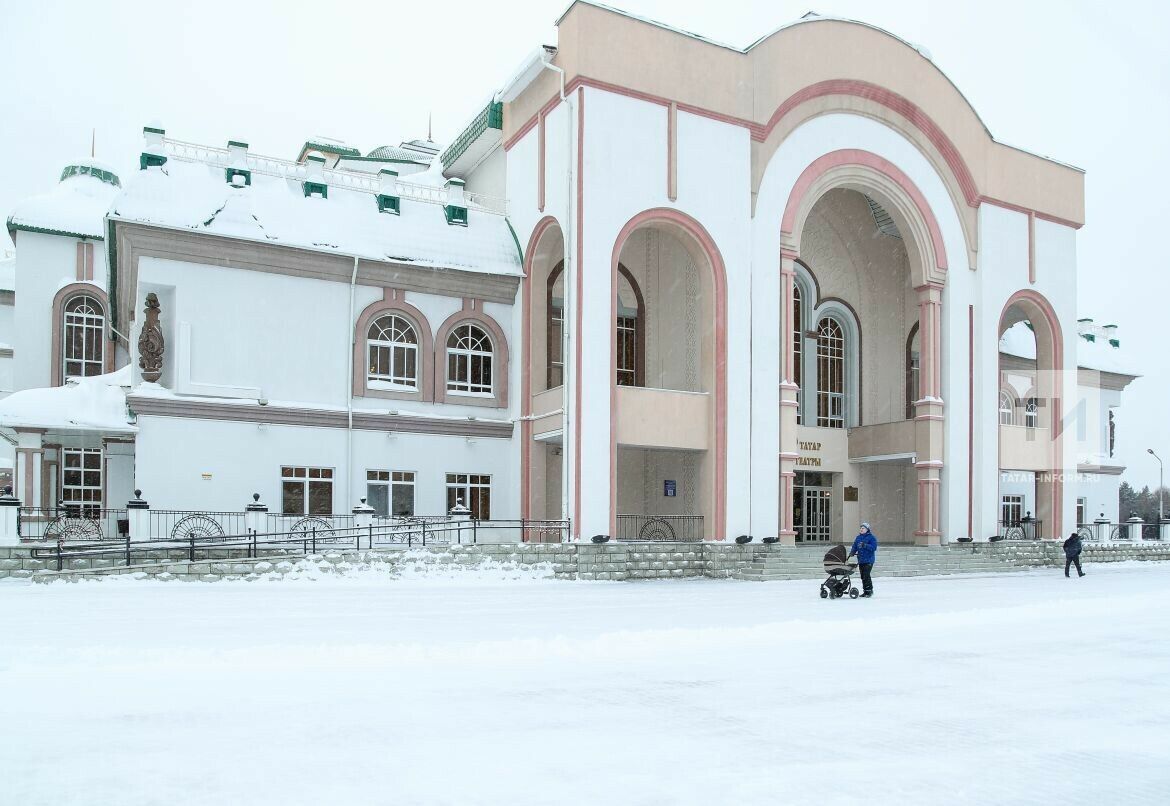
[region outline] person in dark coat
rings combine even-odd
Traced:
[[[1069,578],[1070,565],[1075,565],[1080,577],[1086,576],[1081,567],[1080,556],[1083,548],[1081,539],[1077,533],[1073,531],[1063,544],[1063,548],[1066,556],[1065,571],[1065,576]]]
[[[871,577],[872,568],[875,561],[878,541],[871,531],[868,523],[862,523],[860,533],[853,542],[849,557],[857,556],[859,569],[861,574],[863,585],[863,597],[873,597],[873,585]]]

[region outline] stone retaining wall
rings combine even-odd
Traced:
[[[498,563],[520,568],[547,563],[556,579],[623,580],[709,577],[730,578],[750,566],[755,558],[790,551],[809,551],[757,544],[673,543],[490,544],[358,550],[351,547],[308,556],[287,549],[262,551],[260,557],[248,558],[245,548],[213,550],[191,563],[185,550],[168,551],[167,556],[132,554],[132,565],[125,565],[124,557],[80,558],[66,560],[60,573],[53,559],[32,559],[30,547],[0,547],[0,577],[32,578],[38,581],[129,574],[144,578],[216,580],[291,573],[301,561],[339,565],[373,563],[395,566],[409,557],[412,563],[473,566],[484,563]],[[1063,551],[1057,542],[950,544],[946,549],[987,555],[1014,567],[1050,567],[1063,565]],[[1170,560],[1170,544],[1085,545],[1084,562],[1114,562],[1136,560]]]

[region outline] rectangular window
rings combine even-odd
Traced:
[[[63,466],[62,475],[61,500],[69,509],[80,508],[81,514],[86,517],[97,517],[99,511],[102,507],[102,449],[87,449],[63,448],[62,453]]]
[[[616,323],[617,369],[617,385],[636,386],[636,318],[619,316]]]
[[[490,489],[491,479],[490,475],[482,474],[446,474],[447,504],[447,511],[450,512],[458,504],[462,504],[471,510],[471,518],[479,520],[490,520],[491,516],[490,507]]]
[[[382,517],[413,517],[415,513],[415,497],[414,493],[415,473],[411,471],[367,471],[367,503]]]
[[[563,378],[564,368],[562,352],[563,346],[563,307],[554,303],[550,312],[548,343],[548,374],[547,385],[550,389],[563,385]]]
[[[281,472],[282,482],[282,513],[288,515],[330,515],[333,511],[333,470],[329,468],[282,466]]]
[[[1003,495],[1001,502],[1001,519],[1004,526],[1011,526],[1019,524],[1024,514],[1023,507],[1023,495]]]
[[[1079,497],[1077,500],[1076,511],[1076,524],[1079,527],[1088,523],[1087,510],[1087,498],[1083,497]]]

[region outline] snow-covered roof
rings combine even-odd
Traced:
[[[1077,367],[1138,377],[1137,373],[1125,361],[1120,351],[1119,341],[1115,336],[1116,326],[1094,327],[1091,320],[1083,320],[1079,323],[1076,355]],[[1026,321],[1020,321],[1011,326],[1000,338],[999,349],[1001,353],[1029,360],[1036,360],[1036,345],[1034,333]]]
[[[134,433],[137,429],[127,422],[126,394],[130,381],[130,366],[111,373],[87,378],[71,379],[65,386],[29,389],[16,392],[0,401],[0,426],[10,428],[21,427],[79,431],[98,431],[108,433]]]
[[[60,181],[50,192],[28,198],[19,203],[8,219],[8,229],[12,232],[22,230],[96,239],[104,238],[103,220],[111,201],[119,191],[119,179],[110,167],[91,159],[70,162],[64,169]]]
[[[434,155],[396,146],[384,145],[371,150],[366,156],[367,159],[373,159],[389,161],[405,161],[429,164]]]
[[[520,275],[522,268],[515,236],[503,213],[477,204],[478,197],[469,197],[467,226],[449,225],[444,206],[450,202],[448,190],[412,175],[409,182],[398,181],[393,189],[400,199],[400,215],[379,212],[377,196],[383,190],[378,176],[363,172],[324,169],[249,155],[241,160],[224,150],[165,142],[166,164],[137,172],[111,205],[110,218],[366,258],[501,275]],[[250,170],[250,186],[233,186],[224,175],[228,166]],[[305,180],[328,185],[327,198],[305,195]]]

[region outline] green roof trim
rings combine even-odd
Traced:
[[[249,148],[249,144],[243,141],[239,141],[229,140],[227,144],[229,148],[230,147],[237,147],[247,149]]]
[[[1109,344],[1115,348],[1119,348],[1119,339],[1113,338],[1114,339],[1109,339]]]
[[[347,161],[375,162],[405,164],[415,164],[425,166],[430,164],[422,159],[414,160],[384,157],[354,156],[342,156],[341,159]]]
[[[301,150],[303,153],[310,150],[314,150],[347,156],[360,156],[361,152],[357,149],[342,145],[322,143],[318,141],[309,140],[304,143]]]
[[[303,184],[303,192],[305,197],[309,197],[315,194],[319,194],[323,198],[328,199],[328,185],[320,182],[305,181]]]
[[[149,133],[161,135],[165,135],[165,129],[156,127],[145,126],[143,129],[143,133]]]
[[[150,167],[160,167],[166,163],[167,159],[166,155],[155,154],[147,152],[143,152],[140,156],[140,169],[144,170]]]
[[[115,173],[91,165],[81,164],[73,164],[65,167],[60,177],[60,182],[73,176],[84,175],[88,175],[98,179],[103,182],[116,187],[121,187],[121,183],[119,178]]]
[[[1084,333],[1086,334],[1081,334],[1084,339],[1090,342],[1095,342],[1096,338],[1095,334],[1089,333]]]
[[[521,267],[524,267],[524,254],[517,234],[509,219],[505,216],[505,221],[512,236],[518,253],[519,261]]]
[[[93,240],[98,241],[103,240],[103,236],[79,233],[18,223],[14,222],[11,216],[7,221],[7,227],[10,232],[23,231],[41,234],[55,235],[76,238],[84,240]]]
[[[468,226],[468,211],[466,207],[451,205],[444,205],[444,212],[448,225]]]
[[[488,104],[471,122],[449,147],[439,157],[445,170],[462,156],[473,143],[489,129],[497,129],[502,130],[503,118],[502,114],[503,108],[502,102],[493,101]]]

